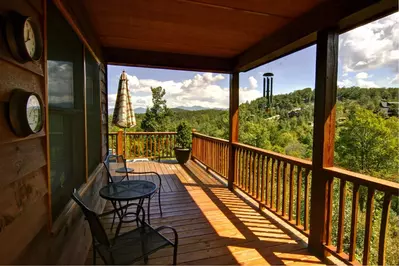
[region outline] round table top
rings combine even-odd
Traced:
[[[111,183],[106,186],[101,188],[99,192],[100,196],[108,200],[117,201],[125,201],[138,199],[150,196],[156,191],[157,187],[155,183],[149,181],[143,180],[131,180],[129,181],[124,181]]]
[[[123,167],[116,169],[115,172],[118,173],[132,173],[134,170],[132,168],[128,168]]]

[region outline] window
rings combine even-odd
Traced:
[[[87,120],[87,125],[88,167],[89,174],[93,172],[100,162],[101,154],[101,137],[100,94],[100,80],[99,73],[100,69],[98,64],[89,51],[86,50],[85,54],[86,64],[86,98]]]
[[[78,37],[64,18],[55,6],[49,2],[48,9],[48,88],[49,104],[50,168],[51,186],[52,218],[56,219],[69,201],[72,190],[81,186],[85,181],[85,154],[84,121],[84,80],[83,57],[83,46]]]

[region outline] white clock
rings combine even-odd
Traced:
[[[40,59],[42,55],[43,50],[43,46],[41,34],[39,25],[30,17],[26,17],[12,11],[8,16],[6,20],[6,25],[5,29],[6,35],[6,41],[8,45],[10,52],[15,59],[20,62],[23,63],[30,61],[36,61]]]

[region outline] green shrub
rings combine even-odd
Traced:
[[[191,140],[192,134],[191,129],[186,122],[182,122],[178,125],[177,130],[177,135],[176,139],[177,147],[182,148],[190,148],[191,144]]]

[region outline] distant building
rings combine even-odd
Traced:
[[[399,102],[393,102],[381,101],[380,104],[380,111],[388,116],[398,116],[399,110],[398,111],[399,106]]]
[[[290,118],[295,116],[297,117],[299,116],[302,109],[303,108],[296,108],[292,109],[292,110],[288,112],[288,115]]]

